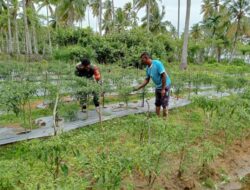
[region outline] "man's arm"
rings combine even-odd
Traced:
[[[146,78],[142,84],[140,84],[137,88],[136,86],[134,90],[138,90],[144,87],[149,83],[150,79],[151,78]]]
[[[97,82],[101,79],[101,75],[99,70],[98,67],[95,66],[94,69],[94,78]]]

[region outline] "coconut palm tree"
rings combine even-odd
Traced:
[[[181,70],[185,70],[187,67],[187,58],[188,44],[189,28],[190,14],[191,4],[191,0],[187,0],[186,15],[185,23],[184,38],[183,46],[182,51],[181,63],[180,68]]]
[[[167,21],[163,21],[166,11],[165,13],[165,8],[163,5],[161,13],[158,6],[159,5],[155,6],[153,11],[152,13],[152,17],[151,15],[149,23],[150,27],[149,30],[154,33],[163,33],[167,31],[167,27],[168,27],[170,23]],[[143,23],[144,21],[143,25],[142,25],[143,27],[147,26],[147,22],[146,24],[145,22],[147,19],[148,18],[144,17],[142,19]]]
[[[25,6],[26,13],[25,13],[27,20],[27,25],[29,25],[30,31],[30,37],[32,45],[31,47],[33,47],[33,52],[36,54],[38,54],[38,49],[37,32],[37,28],[39,21],[36,9],[35,8],[34,1],[32,0],[26,0]]]
[[[248,18],[250,15],[250,0],[237,0],[231,1],[227,0],[225,1],[225,5],[228,9],[228,12],[231,13],[231,18],[232,24],[230,30],[229,30],[231,34],[235,34],[233,36],[233,45],[231,53],[231,60],[234,54],[236,43],[238,41],[238,37],[244,33],[243,29],[249,27],[246,25],[249,25],[249,22],[247,22]]]
[[[46,7],[46,18],[47,24],[46,22],[47,26],[48,37],[49,47],[49,51],[50,55],[52,53],[52,49],[51,34],[51,29],[49,23],[50,23],[49,18],[49,17],[54,16],[55,16],[54,13],[53,7],[52,6],[57,2],[54,0],[55,1],[51,0],[42,0],[44,1],[39,0],[38,3],[39,1],[39,6],[38,11],[45,7]]]
[[[158,6],[158,2],[157,1],[159,0],[135,0],[136,9],[139,10],[145,7],[146,7],[146,11],[147,25],[147,31],[150,31],[150,15],[153,11],[156,6]]]
[[[220,7],[221,5],[220,0],[203,0],[201,8],[201,12],[203,15],[203,20],[205,20],[211,16],[215,15],[219,13]]]
[[[20,54],[19,36],[19,29],[17,21],[17,19],[19,8],[19,1],[17,0],[12,0],[13,6],[12,15],[14,23],[15,31],[15,42],[14,46],[16,49],[16,53],[19,54]]]
[[[110,33],[108,32],[112,31],[113,25],[113,16],[112,9],[113,11],[112,5],[113,7],[112,2],[111,0],[106,0],[104,3],[104,8],[105,10],[104,15],[104,19],[102,28],[105,32],[105,34]]]
[[[4,0],[0,0],[0,14],[5,10],[7,9],[7,6]]]
[[[177,28],[178,38],[180,34],[180,0],[178,0],[178,17]]]
[[[201,39],[203,37],[203,33],[202,28],[199,23],[194,25],[193,24],[190,34],[192,38],[192,39],[197,40]]]
[[[115,16],[115,9],[114,4],[114,0],[111,0],[111,4],[112,10],[111,9],[112,13],[112,20],[114,20]]]
[[[101,36],[102,32],[102,11],[103,5],[102,0],[90,0],[90,3],[89,4],[92,9],[93,16],[98,17],[98,21],[99,33]]]
[[[229,25],[230,27],[230,22],[229,13],[226,7],[218,0],[214,0],[210,1],[204,0],[202,6],[203,19],[202,23],[202,27],[204,31],[204,35],[208,42],[211,43],[207,51],[209,56],[215,56],[217,53],[217,61],[220,62],[220,59],[222,48],[226,43],[227,45],[227,40],[226,34],[228,33]]]
[[[8,33],[7,35],[8,27],[8,21],[7,6],[2,6],[5,4],[0,4],[1,5],[0,10],[1,10],[0,13],[0,31],[1,37],[0,35],[1,45],[1,50],[0,52],[8,52]],[[2,3],[4,3],[3,1]]]
[[[118,8],[116,11],[116,16],[114,21],[115,25],[115,30],[116,28],[117,32],[121,32],[121,31],[125,30],[126,27],[129,26],[129,20],[127,20],[127,16],[123,9],[122,8]]]
[[[27,55],[31,55],[32,53],[32,48],[30,34],[28,23],[27,14],[27,10],[26,8],[27,4],[26,0],[22,0],[23,16],[24,21],[25,35],[25,41],[26,53]]]
[[[86,0],[59,0],[56,9],[57,18],[59,23],[66,26],[73,26],[75,21],[78,22],[85,18],[85,14],[87,5],[88,5],[88,1]]]
[[[129,25],[132,27],[136,27],[138,25],[138,21],[137,23],[138,19],[137,14],[135,10],[135,5],[134,0],[133,1],[133,3],[129,2],[124,5],[123,10],[126,15],[127,20],[131,23]]]
[[[102,0],[99,0],[99,32],[101,36],[102,34],[102,9],[103,7]]]
[[[212,39],[215,35],[216,31],[220,24],[222,15],[216,15],[212,16],[203,21],[203,27],[204,27],[210,30],[210,36]]]
[[[209,38],[213,38],[215,35],[216,31],[219,26],[220,21],[222,16],[225,16],[220,14],[219,13],[219,0],[203,0],[201,8],[201,13],[203,14],[203,18],[202,25],[203,23],[203,28],[205,28],[209,35],[208,36]]]
[[[12,54],[13,52],[13,47],[12,32],[11,21],[10,6],[10,0],[7,0],[7,6],[8,22],[8,53]]]

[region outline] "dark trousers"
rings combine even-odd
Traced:
[[[169,103],[170,95],[170,86],[167,86],[165,89],[166,92],[164,96],[162,97],[161,93],[161,89],[156,89],[155,92],[155,97],[156,97],[155,101],[155,105],[158,107],[162,106],[164,108],[168,107]]]

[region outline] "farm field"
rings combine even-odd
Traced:
[[[249,166],[249,113],[249,66],[234,66],[234,71],[228,72],[229,66],[225,65],[213,71],[210,65],[204,66],[190,66],[192,73],[188,70],[181,74],[175,66],[168,65],[171,71],[173,92],[171,101],[175,101],[179,98],[186,98],[191,100],[191,105],[171,110],[167,119],[158,118],[154,113],[137,114],[111,120],[49,138],[27,141],[1,147],[0,160],[1,169],[0,180],[1,189],[32,189],[36,188],[45,189],[57,188],[62,189],[121,189],[195,189],[218,188],[228,184],[237,185],[243,188],[248,186]],[[141,92],[137,94],[130,94],[132,90],[127,90],[127,86],[131,88],[135,80],[143,80],[144,71],[133,69],[125,69],[109,66],[112,70],[116,70],[117,76],[114,75],[115,81],[123,81],[126,85],[119,86],[120,82],[114,83],[109,80],[107,85],[103,82],[107,90],[106,106],[112,103],[124,103],[137,100],[142,101]],[[12,110],[0,116],[2,125],[14,127],[18,124],[25,128],[22,111],[19,116],[14,114]],[[38,117],[52,115],[52,110],[48,108],[40,109],[33,106],[27,107],[23,111],[29,113],[26,125]],[[69,88],[74,84],[76,79],[69,73],[67,77],[62,79],[53,79],[65,85],[60,92],[60,97],[74,96],[74,90]],[[60,101],[58,113],[65,117],[73,116],[66,111],[79,112],[77,100],[70,102]],[[47,88],[48,95],[38,96],[34,93],[29,96],[28,102],[32,105],[45,100],[55,100],[56,95],[50,93]],[[6,88],[5,85],[17,85],[12,90],[17,91],[20,79],[16,73],[15,79],[5,79],[2,83],[2,90]],[[44,73],[36,75],[37,79],[26,81],[28,87],[43,82]],[[199,92],[208,92],[212,89],[217,92],[219,96],[198,96]],[[109,74],[106,70],[107,66],[100,66],[104,78]],[[145,99],[152,97],[150,90],[146,90]],[[52,82],[48,79],[47,83],[56,86],[57,82]],[[219,95],[225,92],[229,92],[226,97]],[[213,86],[210,88],[201,88],[201,86]],[[234,176],[239,171],[241,176]],[[40,64],[36,62],[34,69]],[[80,87],[88,89],[88,85]],[[44,85],[38,85],[39,89]],[[7,106],[2,104],[3,109]],[[20,88],[24,89],[22,83]],[[19,76],[26,76],[24,73]],[[245,171],[240,171],[243,167]],[[126,105],[122,109],[126,109]]]
[[[83,0],[0,0],[0,190],[250,190],[250,0]]]

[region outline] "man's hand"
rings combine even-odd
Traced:
[[[166,95],[166,91],[167,90],[163,89],[161,91],[161,97],[164,97]]]
[[[138,89],[138,87],[133,87],[132,91],[137,91]]]

